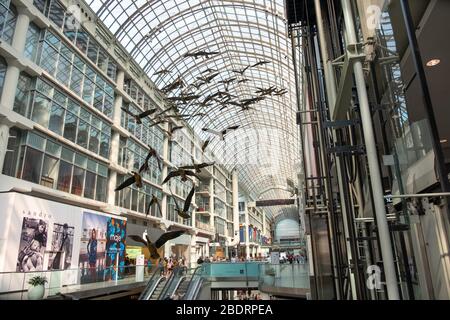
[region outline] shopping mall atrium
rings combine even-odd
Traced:
[[[450,300],[450,116],[448,102],[450,63],[450,0],[0,0],[0,300]]]

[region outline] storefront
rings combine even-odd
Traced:
[[[163,232],[161,229],[155,228],[148,226],[144,226],[140,220],[135,223],[130,222],[128,225],[127,232],[128,235],[137,235],[145,239],[145,235],[147,234],[151,241],[156,241]],[[141,243],[135,241],[128,236],[126,243],[126,252],[131,264],[134,264],[136,257],[141,254],[144,254],[145,259],[150,259],[152,264],[156,264],[158,262],[157,259],[151,259],[149,249]],[[161,257],[164,257],[164,246],[158,250]],[[141,222],[141,224],[137,223]]]
[[[0,222],[0,233],[2,237],[0,243],[0,271],[4,277],[9,272],[30,275],[34,272],[45,271],[65,271],[57,280],[52,279],[52,286],[57,286],[113,280],[124,265],[127,222],[126,218],[30,196],[16,193],[0,194],[0,211],[2,215]],[[22,290],[10,285],[4,289],[5,282],[0,281],[0,291]]]

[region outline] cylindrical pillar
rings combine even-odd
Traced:
[[[21,70],[15,61],[11,59],[8,62],[8,66],[6,71],[0,103],[1,108],[5,108],[12,111],[14,104],[16,91]],[[25,8],[18,8],[19,15],[18,13],[14,34],[12,41],[12,47],[17,50],[18,54],[22,55],[25,47],[26,37],[30,21],[30,18]],[[8,124],[4,123],[0,123],[0,173],[2,172],[6,153],[9,136],[9,132],[10,128]]]
[[[369,169],[370,179],[373,195],[373,199],[380,243],[388,296],[389,300],[399,300],[399,295],[397,277],[395,267],[390,234],[387,221],[381,175],[379,169],[379,164],[376,147],[375,136],[372,121],[362,62],[357,59],[353,64],[355,79],[360,107],[360,112]],[[357,39],[354,24],[350,1],[348,0],[341,0],[342,8],[345,22],[347,37],[349,44],[357,44]]]

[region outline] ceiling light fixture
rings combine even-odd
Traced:
[[[429,67],[433,67],[438,65],[439,63],[440,65],[441,60],[439,59],[432,59],[428,61],[426,65]]]
[[[439,143],[443,144],[448,142],[448,140],[447,139],[443,139],[439,141],[441,142]]]

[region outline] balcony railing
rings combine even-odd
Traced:
[[[45,288],[44,298],[48,298],[60,294],[70,294],[79,291],[94,289],[106,286],[115,286],[147,281],[155,267],[137,266],[132,265],[128,266],[120,266],[117,273],[115,266],[111,267],[98,267],[79,268],[60,270],[52,270],[25,272],[0,272],[0,300],[28,300],[28,290],[31,285],[27,283],[32,277],[37,276],[45,277],[47,281]]]
[[[214,228],[213,227],[212,228],[210,224],[202,222],[197,220],[195,223],[195,225],[197,228],[211,232],[214,232]]]

